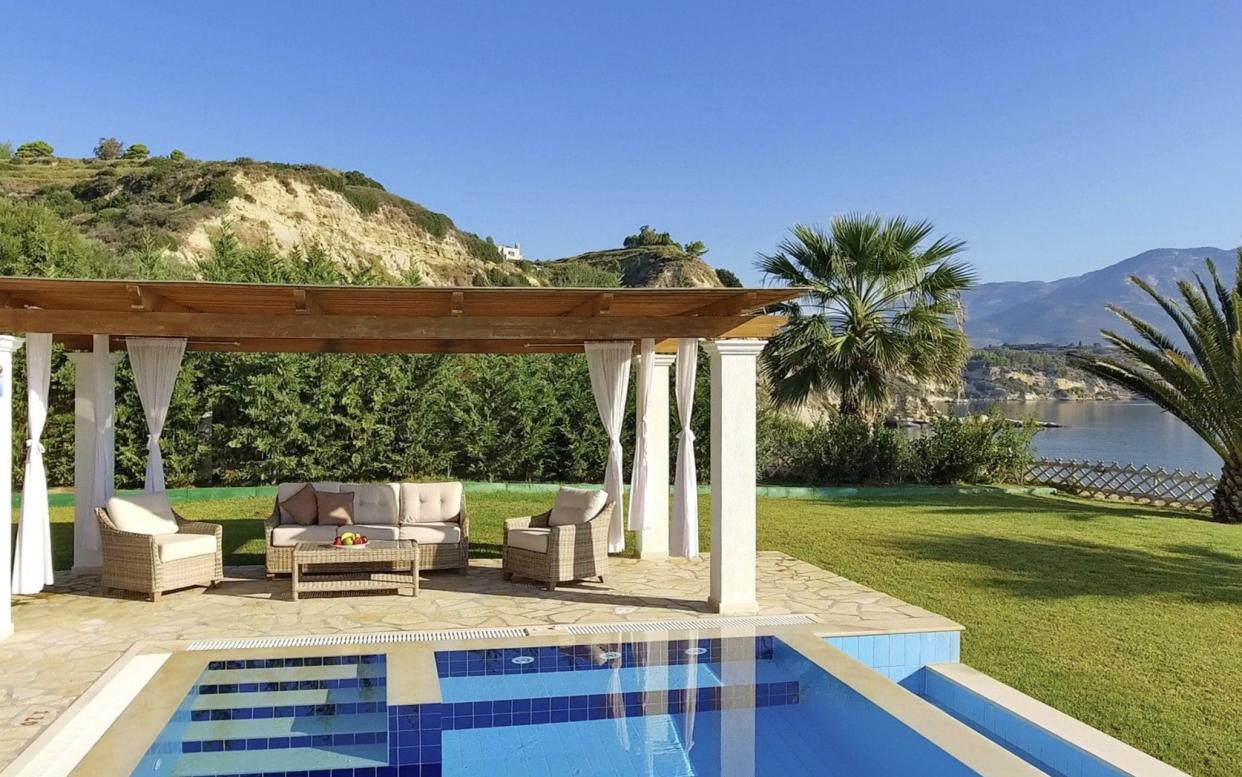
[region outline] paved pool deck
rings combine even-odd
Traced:
[[[136,644],[215,639],[498,627],[532,627],[598,623],[631,623],[715,618],[707,606],[709,563],[704,558],[651,561],[614,558],[605,584],[590,582],[565,585],[550,593],[532,581],[503,582],[497,560],[472,560],[468,573],[445,571],[424,573],[418,597],[387,595],[328,595],[292,601],[287,578],[268,581],[261,567],[228,567],[225,581],[210,590],[194,588],[166,595],[153,604],[135,595],[101,594],[98,576],[57,574],[57,585],[36,596],[14,597],[15,634],[0,644],[0,769],[6,766]],[[779,552],[760,552],[758,559],[758,615],[808,614],[821,623],[823,634],[874,634],[961,629],[950,620]]]

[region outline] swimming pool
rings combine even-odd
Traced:
[[[1013,775],[1039,773],[947,716],[937,724],[957,739],[954,757],[939,739],[918,731],[781,638],[764,635],[591,641],[587,643],[437,650],[425,648],[420,659],[398,659],[390,652],[210,660],[132,774],[161,777],[256,775],[287,777],[425,777],[477,775],[717,775],[964,775],[981,773],[960,760],[963,751],[984,752]],[[420,672],[432,673],[427,702],[407,703],[389,692],[404,672]],[[878,675],[873,675],[911,706],[925,703]]]

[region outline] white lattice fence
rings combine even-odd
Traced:
[[[1082,496],[1119,498],[1148,504],[1163,505],[1195,510],[1208,510],[1218,480],[1211,475],[1195,472],[1186,473],[1178,469],[1171,471],[1158,467],[1127,465],[1111,462],[1052,459],[1036,459],[1028,469],[1027,482],[1054,487],[1065,492]]]

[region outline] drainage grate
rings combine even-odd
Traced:
[[[625,622],[613,623],[564,625],[553,627],[556,632],[574,634],[622,633],[656,631],[716,629],[734,626],[747,626],[764,627],[807,624],[816,622],[811,616],[803,614],[788,615],[756,616],[727,616],[674,621],[660,621],[629,623]]]
[[[191,651],[316,647],[342,645],[373,645],[378,644],[459,640],[498,639],[525,637],[548,632],[544,628],[501,627],[451,630],[386,632],[354,634],[287,636],[237,639],[202,640],[193,642],[185,649]],[[552,627],[551,633],[580,634],[625,633],[682,630],[716,629],[737,626],[765,627],[806,624],[816,622],[811,616],[799,614],[764,616],[728,616],[671,621],[627,622],[564,625]]]
[[[204,640],[192,642],[186,649],[190,651],[312,647],[340,645],[370,645],[377,644],[479,639],[498,639],[528,636],[529,632],[526,628],[504,627],[499,628],[426,631],[413,631],[328,635],[314,635],[236,639]]]

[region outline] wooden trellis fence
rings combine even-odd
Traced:
[[[1199,511],[1208,511],[1217,480],[1214,476],[1197,472],[1169,471],[1158,467],[1127,465],[1111,462],[1052,459],[1036,459],[1028,469],[1027,482],[1040,485],[1051,486],[1071,494],[1100,498],[1112,498]]]

